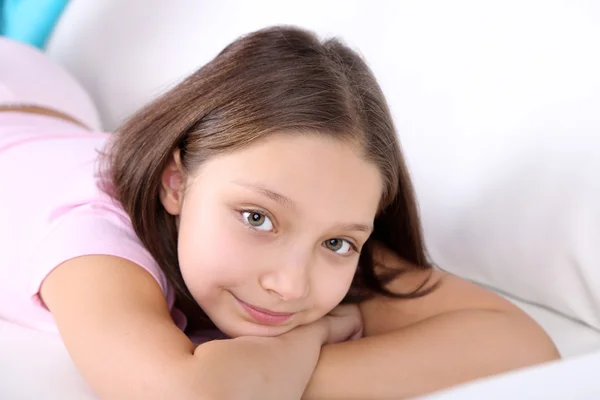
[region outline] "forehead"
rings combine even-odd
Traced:
[[[244,148],[211,158],[200,169],[198,178],[205,184],[212,180],[211,185],[249,187],[241,182],[271,190],[290,198],[300,213],[313,213],[315,216],[354,220],[358,217],[368,221],[372,220],[378,207],[382,192],[382,182],[381,175],[377,167],[362,156],[362,151],[354,145],[324,136],[313,134],[294,134],[287,133],[271,135]]]

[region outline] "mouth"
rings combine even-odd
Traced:
[[[284,313],[276,312],[251,305],[245,302],[234,296],[238,303],[241,307],[244,312],[257,322],[261,324],[268,325],[277,325],[282,324],[288,321],[295,313]]]

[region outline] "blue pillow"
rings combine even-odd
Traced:
[[[30,44],[31,45],[43,49],[46,43],[68,2],[68,0],[0,0],[0,34],[9,38]]]

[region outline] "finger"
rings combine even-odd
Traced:
[[[350,341],[354,341],[362,338],[363,336],[363,331],[362,326],[355,334],[351,336]]]

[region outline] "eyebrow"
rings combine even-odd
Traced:
[[[239,181],[232,182],[238,185],[252,190],[276,202],[289,209],[293,210],[297,209],[296,203],[288,197],[282,194],[278,193],[259,184],[255,183]]]
[[[358,231],[362,232],[371,233],[373,229],[374,228],[370,225],[364,224],[353,223],[351,224],[343,224],[339,226],[339,229],[345,231]]]
[[[297,205],[293,200],[286,196],[265,187],[257,183],[238,181],[233,181],[234,184],[241,186],[254,191],[274,201],[291,210],[297,210]],[[356,231],[370,233],[373,231],[373,226],[369,224],[351,223],[347,224],[342,224],[337,226],[338,230],[349,231]]]

